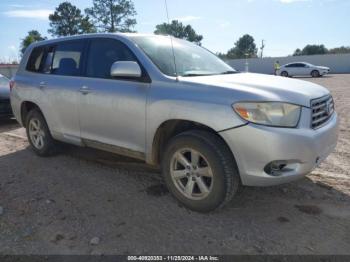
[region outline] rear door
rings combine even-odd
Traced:
[[[87,144],[92,143],[93,146],[103,146],[110,145],[131,151],[127,153],[135,153],[135,157],[142,156],[145,150],[146,108],[147,95],[150,83],[145,76],[139,79],[132,79],[112,78],[110,73],[112,64],[118,61],[134,61],[140,64],[133,53],[125,44],[118,40],[109,38],[98,38],[90,40],[88,51],[84,82],[80,86],[81,90],[79,107],[80,115],[81,135]],[[145,69],[142,74],[146,74]]]
[[[42,93],[45,95],[46,101],[51,113],[48,117],[53,125],[51,129],[70,142],[75,143],[80,143],[80,130],[78,108],[79,94],[79,89],[81,85],[81,76],[83,61],[83,54],[86,44],[85,40],[75,40],[73,41],[64,41],[47,47],[47,51],[44,58],[45,62],[42,70],[43,74],[41,75],[40,80],[37,84]]]

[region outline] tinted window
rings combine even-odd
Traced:
[[[56,46],[53,58],[51,69],[51,73],[56,75],[75,76],[80,75],[81,63],[84,46],[84,41],[72,41],[60,43]],[[47,57],[46,66],[50,61],[50,52]]]
[[[54,46],[50,46],[46,48],[45,55],[43,61],[43,65],[41,71],[41,72],[49,74],[50,72],[51,74],[53,64],[54,50],[55,50]]]
[[[292,63],[294,64],[290,64],[285,67],[292,68],[290,67],[297,68],[305,67],[305,64],[301,63]]]
[[[86,76],[90,77],[99,78],[105,78],[110,79],[111,77],[110,71],[113,63],[119,61],[133,61],[138,62],[134,55],[128,47],[119,41],[112,39],[95,39],[91,41],[89,50],[88,59],[87,63]]]
[[[37,47],[35,48],[34,48],[29,58],[26,68],[28,71],[35,72],[40,72],[43,59],[44,55],[45,49],[44,47]]]

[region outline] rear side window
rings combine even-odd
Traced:
[[[51,74],[69,76],[76,76],[80,75],[82,61],[82,57],[84,48],[84,41],[71,41],[69,42],[63,42],[56,45],[54,54],[53,55],[53,59],[51,67]],[[50,60],[50,55],[48,55],[46,60]],[[45,64],[49,64],[48,62]]]
[[[45,73],[46,74],[50,74],[52,70],[53,60],[52,62],[54,55],[54,46],[50,46],[46,48],[46,51],[41,72]]]
[[[44,54],[45,52],[45,47],[37,47],[35,48],[34,48],[29,58],[26,68],[26,70],[33,72],[40,72],[42,67]]]
[[[89,51],[86,72],[87,77],[111,79],[110,71],[113,63],[119,61],[132,61],[137,62],[136,58],[130,49],[124,44],[117,40],[111,39],[95,39],[91,41]]]

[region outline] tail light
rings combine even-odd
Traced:
[[[9,84],[10,90],[10,91],[14,88],[15,84],[15,81],[14,80],[10,80]]]

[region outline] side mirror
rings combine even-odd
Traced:
[[[129,61],[120,61],[113,63],[113,65],[111,67],[111,72],[110,72],[112,77],[122,77],[139,78],[142,76],[142,72],[140,67],[137,62]]]

